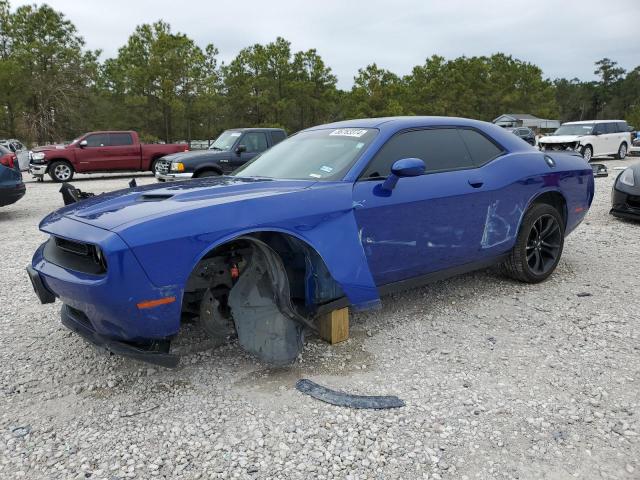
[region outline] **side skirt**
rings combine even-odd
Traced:
[[[451,277],[456,276],[478,270],[484,269],[502,263],[507,259],[509,254],[508,253],[495,257],[475,262],[471,262],[458,266],[433,272],[423,275],[383,285],[377,288],[381,296],[422,286],[447,279]]]
[[[483,269],[498,265],[508,259],[509,253],[505,253],[497,257],[493,257],[477,262],[473,262],[411,278],[379,286],[378,291],[380,296],[415,288],[474,271]],[[329,312],[349,306],[350,303],[347,297],[341,297],[319,306],[314,316],[317,317]]]

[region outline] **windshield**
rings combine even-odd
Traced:
[[[327,129],[302,132],[280,143],[236,171],[232,175],[247,177],[264,177],[282,179],[297,179],[329,181],[342,179],[346,173],[378,133],[376,129],[352,128],[343,128],[339,129]]]
[[[591,134],[594,124],[566,124],[559,127],[552,135],[556,136],[563,135],[587,135]]]
[[[209,148],[210,150],[226,151],[230,150],[236,141],[238,137],[240,137],[242,133],[238,131],[227,130],[222,133],[214,142]]]

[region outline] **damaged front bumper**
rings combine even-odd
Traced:
[[[168,368],[175,368],[179,362],[179,356],[169,353],[169,349],[170,345],[169,341],[153,341],[146,343],[136,343],[120,341],[112,339],[100,334],[94,330],[88,318],[84,313],[69,306],[63,304],[61,312],[61,320],[63,325],[97,347],[114,354],[124,356],[149,363]]]
[[[552,143],[539,143],[539,147],[541,151],[571,151],[580,152],[582,147],[579,141],[574,142]]]

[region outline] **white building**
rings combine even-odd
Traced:
[[[530,114],[523,114],[505,113],[493,120],[493,123],[503,127],[527,127],[538,131],[543,129],[546,130],[559,128],[560,124],[559,120],[542,119]]]

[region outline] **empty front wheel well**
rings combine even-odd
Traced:
[[[252,239],[262,242],[275,251],[281,260],[287,275],[291,300],[297,311],[304,316],[312,316],[318,306],[343,297],[344,293],[337,282],[332,277],[324,261],[314,248],[307,243],[292,235],[275,231],[264,231],[251,233],[229,241],[210,250],[195,266],[186,284],[182,311],[195,313],[194,309],[207,288],[213,288],[223,297],[228,294],[238,276],[242,274],[247,255],[251,255],[251,243]]]

